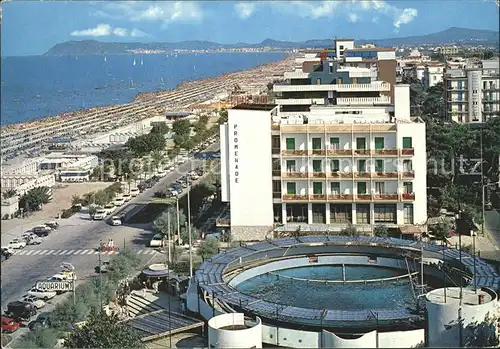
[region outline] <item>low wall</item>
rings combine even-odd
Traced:
[[[234,241],[261,241],[266,239],[272,237],[272,232],[273,226],[231,226],[231,239]]]
[[[257,317],[255,322],[245,321],[244,314],[240,313],[231,313],[227,314],[224,314],[213,317],[208,321],[208,340],[209,348],[262,348],[262,324],[260,318]],[[234,329],[229,328],[233,326],[238,326]]]

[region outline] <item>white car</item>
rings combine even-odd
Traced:
[[[155,234],[150,242],[150,247],[162,247],[164,242],[164,236],[165,235],[157,233],[159,234]]]
[[[113,213],[116,209],[116,207],[112,204],[108,204],[104,206],[104,210],[106,210],[108,214],[109,214]]]
[[[13,249],[22,249],[27,246],[26,241],[25,241],[21,239],[16,238],[9,242],[8,246],[6,247],[9,247]]]
[[[122,197],[126,203],[127,202],[130,200],[131,200],[132,197],[130,193],[126,193],[128,194],[123,194]]]
[[[96,211],[93,217],[94,220],[104,220],[107,215],[107,211],[103,209],[100,209]]]
[[[29,295],[25,294],[27,295],[22,296],[20,300],[23,302],[27,302],[33,304],[37,310],[38,309],[42,308],[45,306],[45,302],[42,300],[35,297],[36,296]]]
[[[43,241],[43,239],[35,235],[26,241],[27,243],[27,245],[38,245],[42,243]]]
[[[30,290],[26,293],[30,296],[32,296],[39,299],[44,299],[42,300],[46,301],[55,297],[56,296],[56,292],[54,291],[45,291],[39,290],[35,287]]]
[[[133,188],[130,190],[130,194],[132,197],[136,197],[140,192],[138,188]]]
[[[25,232],[27,233],[23,233],[20,238],[25,241],[27,242],[33,238],[38,236],[37,235],[31,232]]]
[[[122,224],[121,220],[119,216],[113,216],[111,219],[111,225],[114,226],[120,226]]]
[[[120,197],[121,198],[116,198],[113,202],[113,204],[117,207],[118,207],[124,204],[125,202],[124,198]]]
[[[160,177],[164,177],[169,173],[164,170],[160,170],[155,174]]]

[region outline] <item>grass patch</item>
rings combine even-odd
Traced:
[[[141,210],[132,216],[127,220],[127,223],[135,224],[140,223],[138,224],[145,223],[152,223],[156,218],[159,215],[164,211],[168,209],[170,205],[165,203],[149,203]]]
[[[153,199],[152,197],[151,203],[158,204],[162,204],[171,205],[175,203],[175,199],[173,198],[158,198],[154,197]]]

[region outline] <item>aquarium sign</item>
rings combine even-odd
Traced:
[[[314,255],[310,255],[312,256],[309,256],[309,263],[318,263],[318,256]]]

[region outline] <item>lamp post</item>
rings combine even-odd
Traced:
[[[167,212],[167,226],[168,224],[167,231],[167,236],[168,242],[167,240],[168,248],[168,257],[169,269],[170,271],[171,257],[171,246],[170,241],[171,243],[171,227],[170,212],[171,214],[170,208]]]
[[[100,240],[99,243],[98,259],[99,265],[99,292],[100,306],[100,310],[101,312],[103,307],[102,292],[102,267],[101,252],[102,240]]]
[[[462,264],[462,242],[461,235],[462,235],[458,228],[457,230],[456,228],[459,238],[459,260],[461,266]],[[460,280],[460,291],[459,298],[460,306],[462,305],[463,293],[463,279],[461,275]],[[455,216],[455,225],[457,229],[458,227],[458,222],[461,218],[462,216],[462,212],[460,209],[459,211]]]
[[[189,273],[191,279],[193,275],[193,263],[192,248],[192,244],[191,223],[191,218],[190,197],[191,183],[190,179],[188,179],[187,198],[187,208],[188,214],[187,218],[188,222],[188,226],[189,246],[189,269],[190,267]]]
[[[180,196],[176,195],[176,203],[177,221],[177,233],[179,240],[180,238],[180,218],[179,201],[179,197]]]

